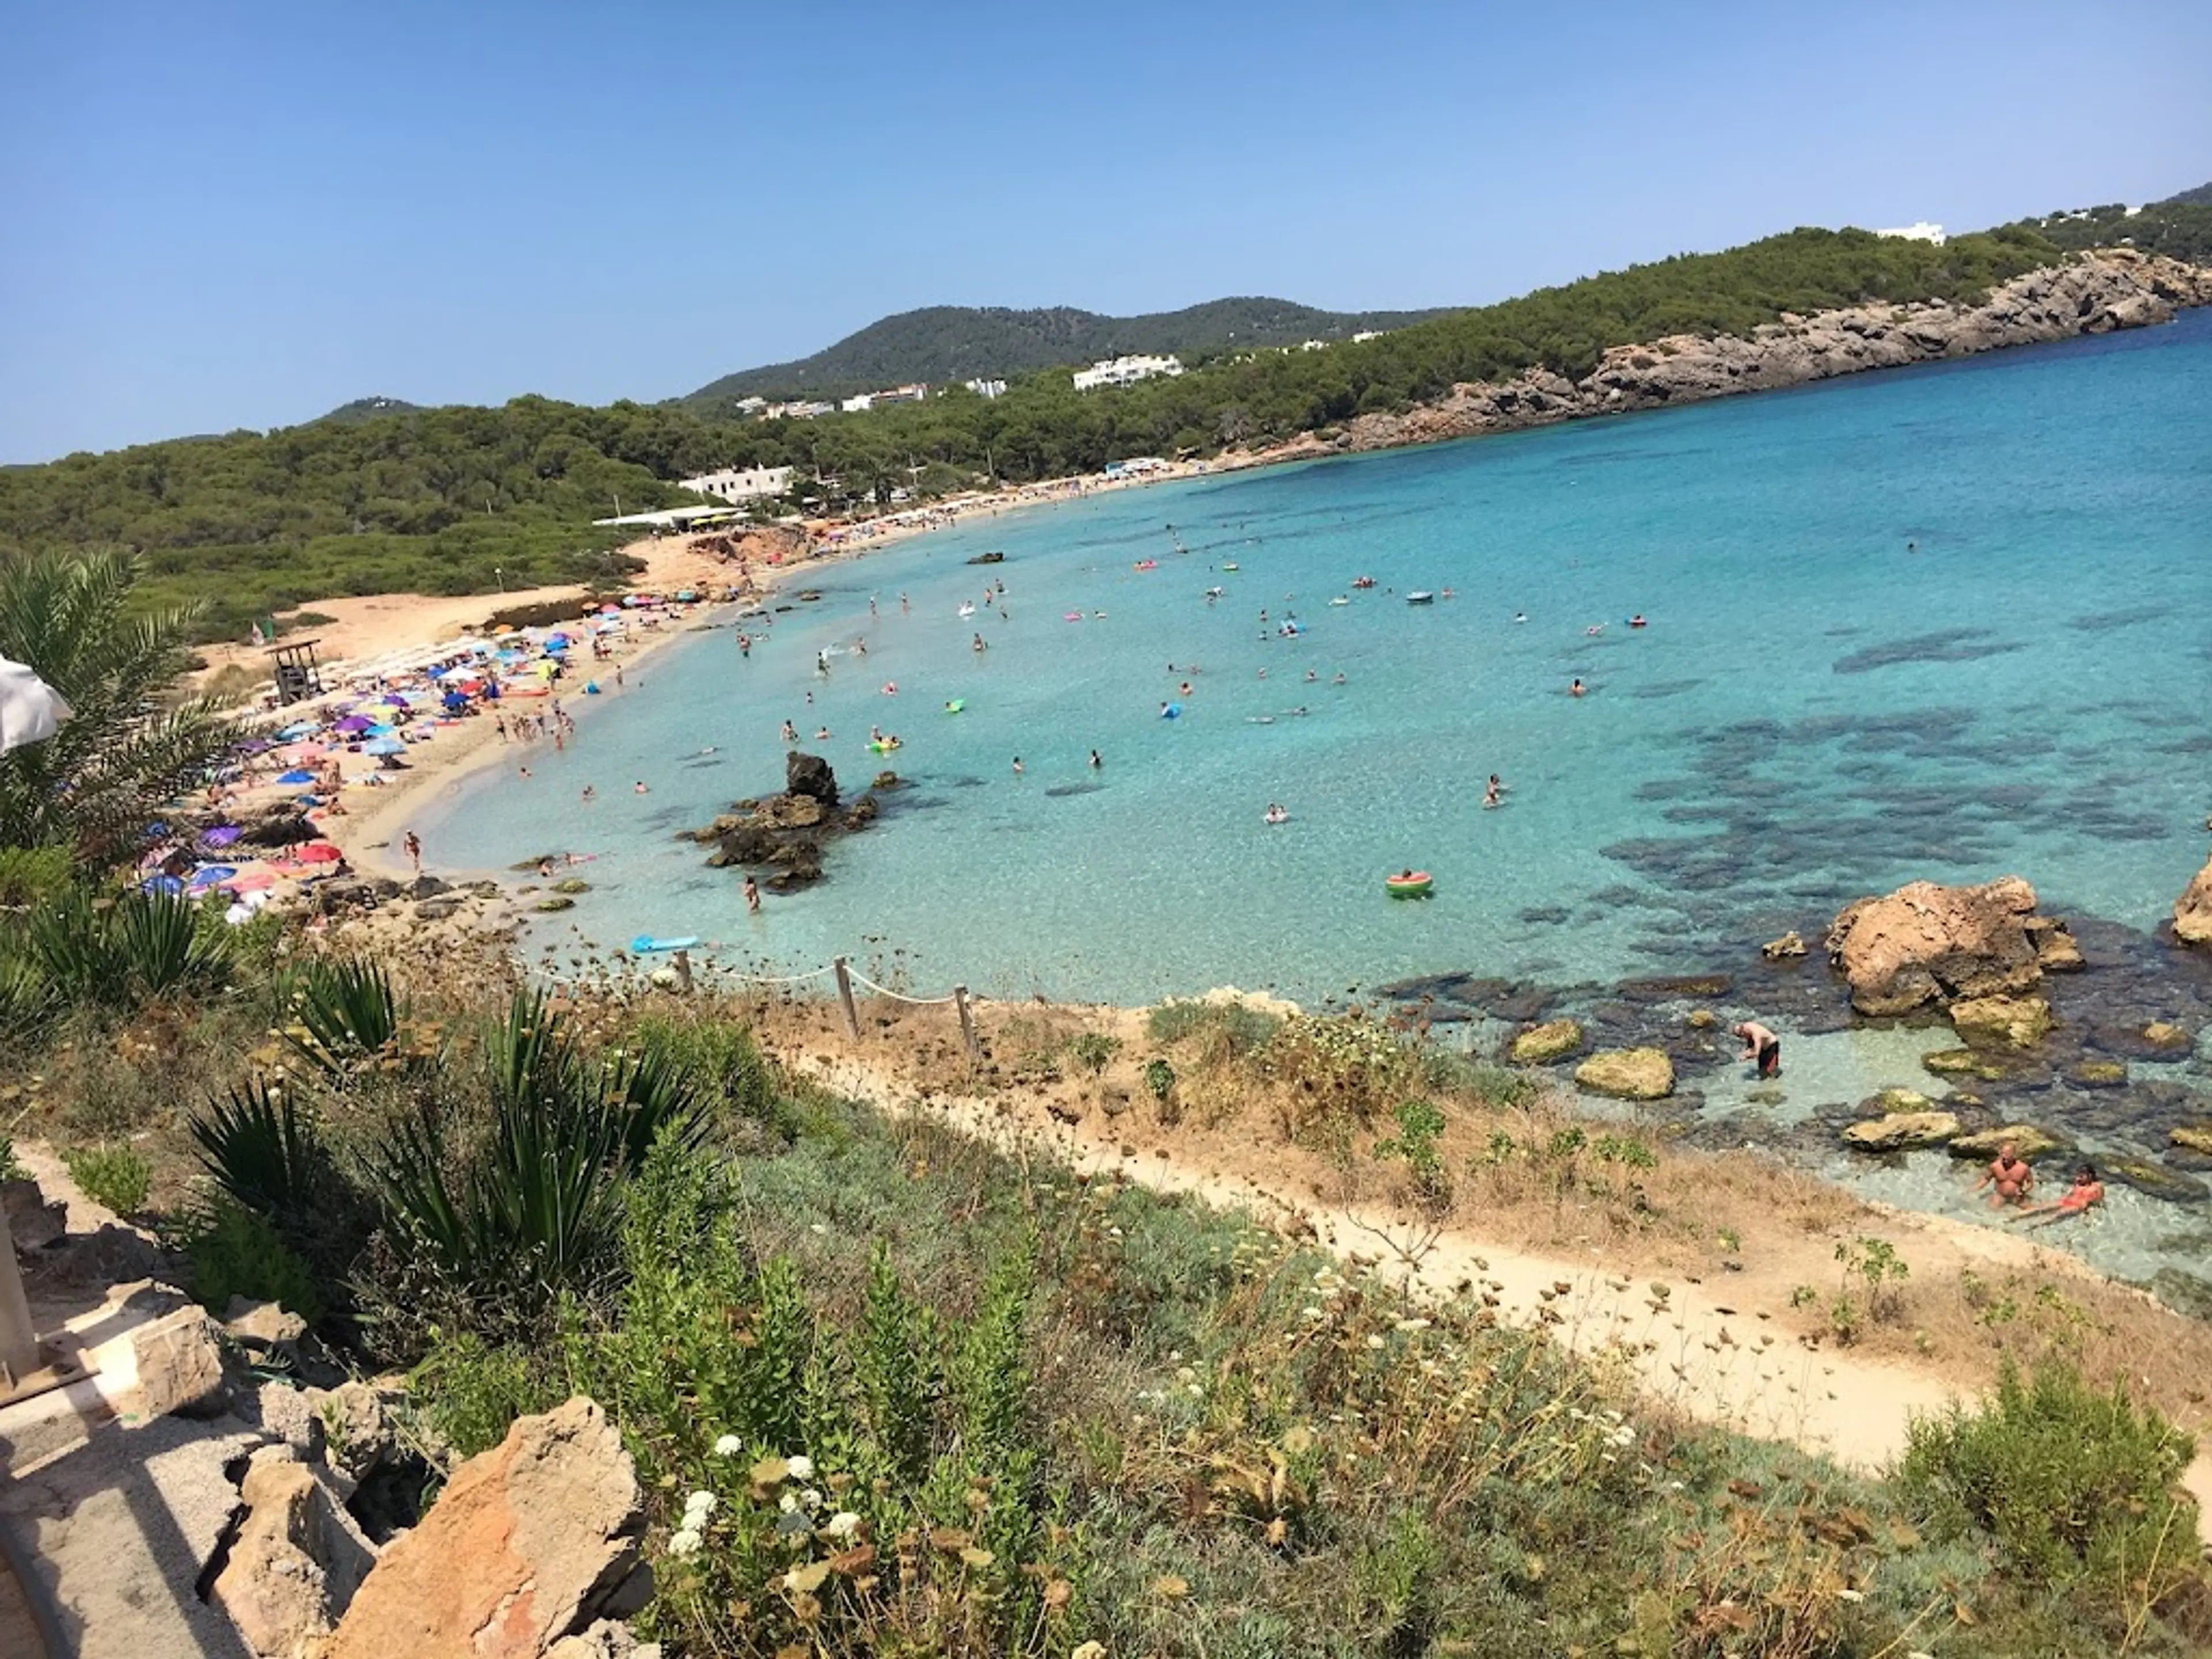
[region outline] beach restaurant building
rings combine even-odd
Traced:
[[[728,503],[780,496],[787,491],[794,471],[786,466],[724,470],[678,481],[680,488],[702,495],[713,495]]]

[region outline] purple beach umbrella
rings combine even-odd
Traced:
[[[238,841],[244,832],[240,826],[226,824],[210,829],[201,837],[202,844],[212,848],[219,848],[228,846]]]

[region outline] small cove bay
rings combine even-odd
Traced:
[[[441,866],[496,870],[545,850],[592,854],[591,890],[542,935],[617,946],[638,933],[703,935],[726,961],[795,972],[842,953],[933,994],[962,980],[981,993],[1139,1002],[1231,982],[1317,1002],[1423,975],[1462,973],[1570,984],[1733,964],[1761,939],[1907,879],[2027,875],[2051,909],[2152,927],[2202,859],[2212,774],[2212,313],[2168,327],[1626,418],[1110,494],[987,520],[807,573],[822,599],[780,613],[744,659],[728,626],[671,649],[618,696],[574,699],[581,741],[456,786],[420,827]],[[854,793],[886,764],[908,781],[876,826],[830,848],[826,882],[746,915],[736,878],[675,834],[781,784],[787,718]],[[1436,875],[1431,898],[1394,903],[1382,878],[1409,866]],[[887,758],[867,747],[873,726],[904,740]],[[1491,772],[1508,787],[1501,810],[1480,805]],[[957,611],[1003,580],[1004,605]]]

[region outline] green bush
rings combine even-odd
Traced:
[[[221,917],[180,896],[134,892],[99,904],[82,890],[70,887],[33,911],[27,939],[27,952],[46,980],[68,1000],[125,1009],[174,991],[216,991],[228,981],[233,966],[233,945]]]
[[[1161,1044],[1176,1044],[1199,1038],[1212,1060],[1241,1060],[1260,1052],[1273,1038],[1283,1023],[1279,1018],[1241,1003],[1171,1000],[1154,1007],[1148,1015],[1148,1035]]]
[[[1972,1535],[1986,1540],[2007,1570],[2039,1585],[2101,1587],[2125,1601],[2158,1601],[2163,1587],[2191,1576],[2198,1551],[2196,1503],[2178,1482],[2194,1454],[2193,1442],[2151,1407],[2136,1408],[2122,1386],[2101,1394],[2069,1366],[2048,1364],[2027,1380],[2008,1360],[1994,1395],[1978,1410],[1955,1405],[1945,1414],[1916,1419],[1897,1476],[1901,1492],[1939,1540]]]
[[[307,1265],[290,1249],[267,1218],[227,1200],[218,1200],[194,1219],[181,1243],[192,1297],[220,1316],[234,1297],[277,1303],[313,1326],[322,1325],[329,1310]]]
[[[151,1190],[152,1166],[145,1156],[125,1146],[107,1145],[72,1150],[64,1154],[64,1162],[74,1181],[88,1197],[122,1217],[143,1213]]]
[[[757,1125],[787,1142],[799,1134],[802,1118],[782,1086],[775,1065],[762,1053],[749,1027],[729,1019],[681,1019],[656,1015],[641,1018],[633,1035],[641,1046],[694,1078],[709,1108],[728,1119]]]

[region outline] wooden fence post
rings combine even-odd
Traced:
[[[963,984],[955,986],[953,994],[965,1046],[972,1069],[980,1065],[981,1058],[980,1045],[975,1027],[967,986]]]
[[[860,1027],[847,958],[841,956],[834,959],[833,964],[837,991],[848,1036],[857,1042],[860,1035]]]

